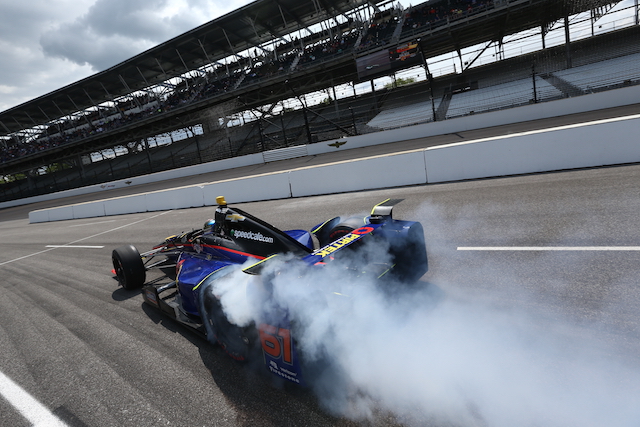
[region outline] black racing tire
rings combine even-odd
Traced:
[[[146,270],[139,252],[133,245],[125,245],[113,250],[112,255],[112,260],[114,268],[119,283],[125,290],[134,290],[142,287],[146,280]]]
[[[245,327],[241,327],[231,323],[224,313],[220,301],[210,292],[206,292],[203,296],[204,300],[205,314],[205,326],[207,330],[207,335],[211,342],[217,342],[225,352],[235,360],[243,362],[248,361],[257,355],[257,346],[259,342],[258,333],[254,324]]]
[[[342,223],[331,229],[328,236],[329,240],[330,241],[326,244],[331,243],[340,238],[348,234],[352,231],[357,229],[350,224]]]
[[[341,238],[355,230],[365,225],[362,218],[358,217],[353,217],[345,220],[335,226],[329,231],[328,236],[328,240],[327,244],[331,243]],[[362,239],[358,241],[354,242],[344,248],[345,252],[350,251],[356,250],[361,247],[362,243]]]
[[[409,284],[417,282],[428,270],[428,261],[423,228],[420,223],[414,223],[409,228],[402,240],[391,245],[391,252],[395,266],[392,272],[392,276],[401,282]]]
[[[364,220],[360,217],[351,217],[341,222],[335,226],[329,231],[328,236],[328,240],[327,244],[331,243],[340,238],[350,233],[354,230],[365,225]]]

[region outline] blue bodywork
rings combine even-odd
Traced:
[[[422,226],[417,222],[391,219],[391,207],[399,201],[395,200],[375,206],[371,216],[355,220],[335,218],[313,228],[311,232],[303,230],[282,231],[238,209],[230,208],[225,204],[217,209],[215,221],[208,222],[204,229],[169,238],[153,249],[158,253],[176,254],[176,281],[177,293],[172,301],[160,295],[171,287],[148,285],[143,288],[144,300],[180,321],[204,333],[208,340],[220,344],[229,355],[239,360],[260,358],[268,372],[293,383],[305,385],[304,364],[297,349],[295,336],[292,331],[293,321],[284,310],[266,313],[256,313],[255,319],[262,319],[260,324],[241,326],[231,323],[224,313],[214,285],[221,278],[240,271],[252,275],[261,275],[264,267],[282,254],[288,254],[287,259],[296,259],[311,268],[325,268],[339,258],[338,253],[348,247],[357,248],[360,240],[368,240],[374,244],[383,244],[390,254],[390,263],[381,271],[376,272],[376,278],[403,281],[415,281],[427,271],[426,251]],[[320,246],[314,249],[314,235]]]
[[[195,248],[193,252],[182,252],[179,257],[177,267],[177,283],[182,302],[182,307],[187,314],[200,316],[200,308],[199,297],[201,289],[205,283],[211,283],[217,276],[209,277],[222,268],[234,265],[241,265],[251,260],[259,261],[266,258],[211,245],[199,244],[190,246]],[[310,233],[305,230],[291,230],[283,232],[313,250],[313,241]]]

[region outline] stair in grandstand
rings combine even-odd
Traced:
[[[365,32],[365,31],[360,30],[362,31],[359,31],[358,38],[357,38],[355,43],[354,44],[354,50],[357,51],[360,46],[362,40]]]
[[[203,77],[197,86],[197,89],[193,91],[193,92],[190,96],[187,101],[187,103],[191,103],[194,99],[200,95],[206,87],[207,80]]]
[[[246,77],[248,75],[245,73],[243,73],[239,78],[237,82],[234,85],[233,90],[238,89],[238,88],[242,83]]]
[[[299,53],[301,54],[296,55],[296,56],[292,62],[289,71],[292,72],[296,69],[296,67],[301,59],[303,55],[303,52]]]
[[[390,40],[391,45],[392,44],[397,44],[401,36],[402,31],[406,16],[405,14],[400,13],[396,28],[395,29]]]
[[[551,84],[563,93],[564,97],[572,97],[582,95],[585,93],[582,89],[570,83],[566,80],[554,75],[550,73],[548,74],[540,75],[544,80]]]

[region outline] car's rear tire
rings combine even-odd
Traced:
[[[119,283],[124,289],[133,290],[141,288],[146,280],[146,270],[139,252],[133,245],[125,245],[113,250],[112,255],[112,260],[115,272]]]
[[[225,315],[220,301],[211,291],[204,291],[202,295],[203,319],[207,334],[208,339],[213,343],[218,343],[225,352],[234,359],[240,361],[247,361],[256,356],[255,352],[259,341],[257,335],[257,331],[254,324],[245,327],[241,327],[231,323]]]
[[[327,244],[331,243],[340,238],[365,225],[362,217],[351,217],[342,221],[330,229],[328,236],[328,240]]]

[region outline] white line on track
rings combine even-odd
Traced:
[[[425,150],[436,150],[454,146],[461,146],[485,141],[506,139],[523,136],[539,134],[556,131],[570,129],[578,128],[595,125],[608,123],[635,119],[640,118],[640,114],[635,114],[626,116],[595,120],[591,121],[571,124],[528,131],[502,135],[503,136],[495,136],[460,142],[429,147]]]
[[[17,384],[0,371],[0,395],[14,407],[25,418],[35,427],[67,427],[67,425],[61,421],[44,406],[24,390]]]
[[[70,225],[69,228],[80,227],[89,226],[113,222],[117,221],[115,220],[106,220],[108,221],[91,222],[93,223],[80,224]]]
[[[149,220],[153,219],[173,211],[166,211],[159,214],[140,220],[127,224],[108,230],[74,241],[60,247],[65,247],[105,234],[133,225]],[[55,248],[50,248],[21,257],[0,263],[0,267],[1,266],[18,261],[38,255],[44,253],[57,249],[58,247],[53,247]]]
[[[538,246],[534,247],[458,247],[457,251],[640,251],[640,246],[569,246],[565,247],[555,246]]]
[[[44,247],[49,248],[74,248],[95,249],[101,249],[105,247],[103,246],[98,246],[78,245],[47,245]]]

